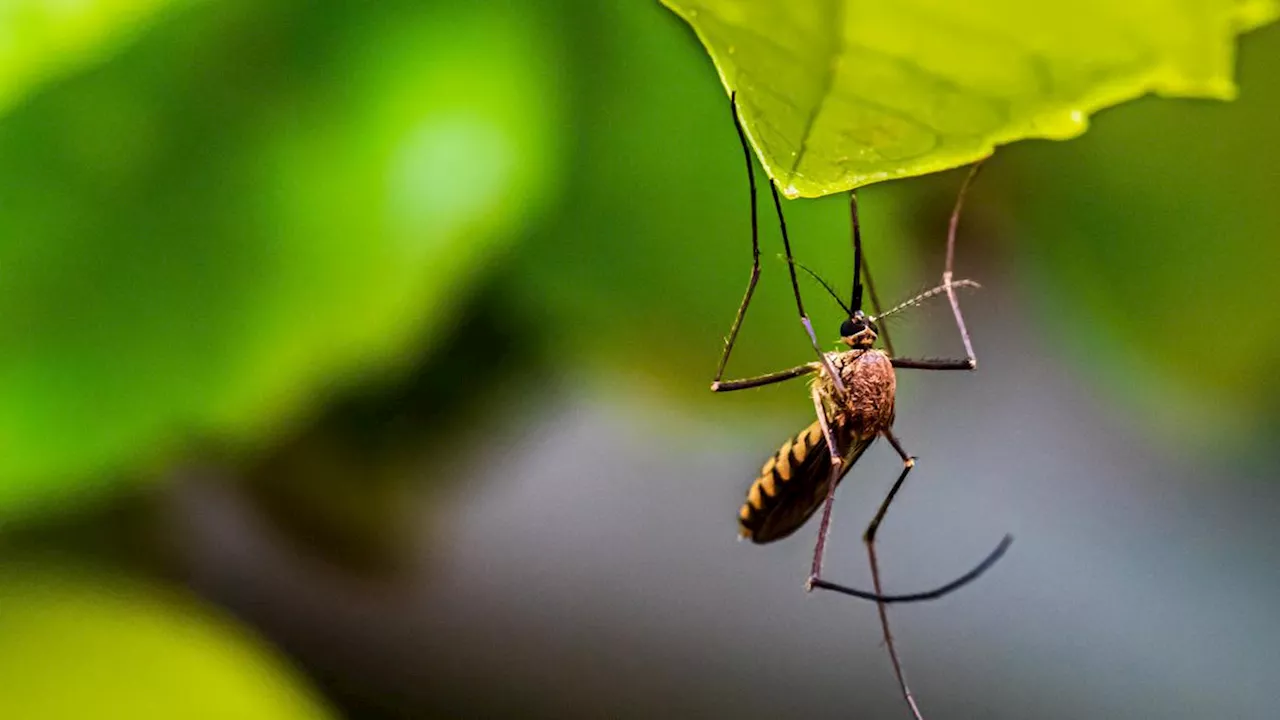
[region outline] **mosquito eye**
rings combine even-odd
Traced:
[[[851,318],[843,322],[840,328],[840,335],[843,337],[849,337],[855,334],[857,331],[855,324]]]

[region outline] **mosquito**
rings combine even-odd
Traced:
[[[962,185],[949,222],[945,263],[941,284],[882,313],[868,265],[863,255],[856,193],[850,192],[854,270],[850,302],[846,305],[824,280],[794,260],[776,186],[770,181],[797,311],[820,359],[791,368],[750,378],[723,380],[725,368],[759,278],[760,271],[756,190],[751,154],[737,108],[736,93],[730,98],[734,121],[746,158],[751,200],[753,264],[747,289],[732,325],[711,389],[720,392],[753,388],[811,375],[810,394],[816,416],[815,422],[785,442],[764,464],[739,512],[740,533],[756,543],[769,543],[789,536],[807,522],[819,506],[823,507],[807,586],[876,601],[884,639],[902,697],[916,720],[923,718],[910,689],[890,633],[886,604],[939,598],[975,580],[1002,556],[1013,540],[1008,534],[975,568],[947,584],[925,592],[891,595],[883,593],[875,538],[889,508],[916,463],[892,430],[895,415],[896,369],[973,371],[978,366],[955,290],[978,285],[972,280],[953,278],[954,248],[959,218],[967,191],[982,164],[974,165]],[[862,590],[828,581],[821,574],[837,485],[878,437],[884,437],[902,460],[902,469],[863,534],[875,590]],[[963,358],[904,359],[895,355],[887,329],[879,327],[885,318],[943,293],[948,298],[966,354]],[[817,279],[847,314],[839,330],[844,350],[824,353],[818,345],[802,302],[796,271],[797,265]],[[864,278],[875,316],[863,313]],[[881,337],[886,350],[875,347]]]

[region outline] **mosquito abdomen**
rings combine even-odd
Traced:
[[[778,451],[767,459],[748,491],[747,499],[740,509],[740,534],[757,542],[766,542],[785,536],[796,528],[792,527],[781,535],[775,531],[762,535],[769,517],[783,505],[793,500],[795,493],[790,484],[799,482],[809,487],[813,480],[815,456],[828,458],[826,467],[829,468],[829,453],[825,445],[820,423],[816,421],[782,444]],[[810,513],[805,513],[796,526],[803,523]]]

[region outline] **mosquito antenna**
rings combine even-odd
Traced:
[[[861,310],[863,291],[861,279],[862,259],[862,249],[858,207],[855,190],[850,190],[850,208],[852,224],[852,239],[854,250],[853,283],[850,306],[855,311]],[[850,318],[854,313],[850,311]]]
[[[852,318],[853,312],[843,302],[830,285],[814,271],[797,260],[792,260],[795,264],[807,273],[820,284],[845,312]]]
[[[948,284],[936,286],[917,295],[870,319],[875,322],[904,310],[918,305],[931,298],[947,291]],[[969,279],[955,280],[949,284],[951,288],[981,288],[981,284]]]

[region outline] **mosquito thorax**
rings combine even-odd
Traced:
[[[840,329],[841,341],[852,348],[868,349],[872,347],[877,337],[877,330],[874,324],[860,311],[856,311],[853,316],[843,322]]]

